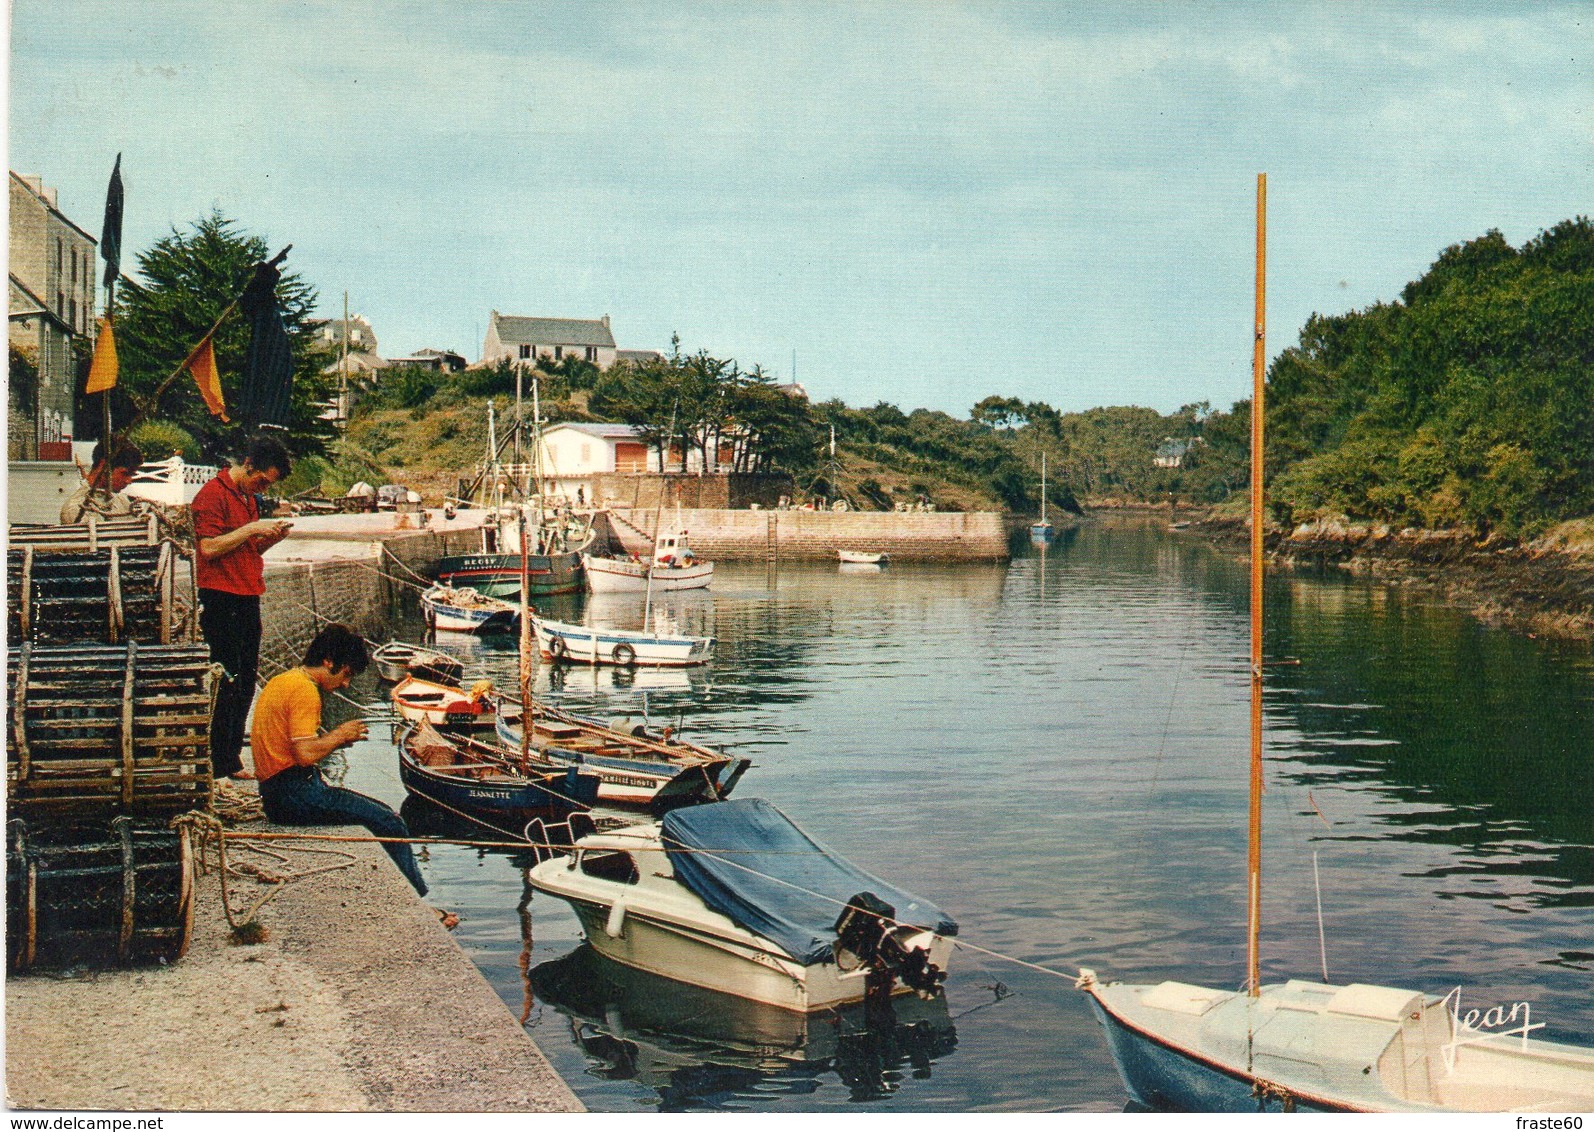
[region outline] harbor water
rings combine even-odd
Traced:
[[[661,599],[682,627],[718,637],[717,657],[707,669],[674,672],[539,668],[538,693],[585,715],[642,717],[755,760],[737,795],[766,797],[820,841],[874,873],[934,901],[960,921],[960,940],[943,1000],[899,1000],[894,1026],[848,1016],[807,1022],[624,972],[586,952],[569,906],[542,894],[525,901],[524,859],[499,851],[433,846],[423,855],[432,901],[464,916],[456,937],[585,1104],[595,1111],[953,1111],[1120,1110],[1128,1103],[1093,1017],[1069,978],[1083,965],[1122,981],[1180,980],[1236,989],[1244,979],[1248,643],[1245,561],[1153,520],[1107,520],[1065,532],[1044,554],[1025,545],[1009,565],[850,567],[818,564],[720,565],[712,588]],[[1459,987],[1462,1010],[1529,1002],[1539,1038],[1594,1045],[1594,662],[1588,645],[1540,640],[1487,627],[1430,599],[1343,577],[1293,574],[1268,579],[1263,977],[1385,984],[1443,994]],[[348,753],[346,784],[398,805],[405,799],[385,726]],[[443,636],[474,676],[515,686],[515,639]],[[640,623],[642,599],[542,598],[544,614],[625,627]],[[389,718],[372,672],[355,687],[373,720]],[[393,626],[399,639],[423,639],[413,610]]]

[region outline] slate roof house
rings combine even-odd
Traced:
[[[546,359],[557,362],[567,357],[579,357],[605,370],[614,364],[618,354],[608,314],[597,320],[529,317],[504,315],[495,310],[490,313],[481,359],[483,364],[492,364],[503,359],[530,363],[533,359]]]

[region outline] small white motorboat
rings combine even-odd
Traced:
[[[496,630],[505,631],[512,629],[518,616],[518,608],[509,602],[469,589],[459,589],[447,586],[436,586],[422,594],[421,601],[428,625],[435,631],[479,632]]]
[[[613,961],[680,982],[805,1014],[863,1000],[867,993],[933,993],[944,980],[957,925],[938,908],[859,869],[816,842],[765,800],[748,798],[674,810],[660,821],[581,837],[572,851],[543,861],[527,873],[531,886],[571,903],[593,948]]]
[[[651,587],[655,591],[675,591],[708,587],[712,581],[715,563],[697,559],[688,546],[686,530],[660,537],[655,546],[651,562],[638,555],[623,558],[582,554],[587,589],[594,593],[644,593]]]
[[[490,680],[480,681],[468,691],[456,685],[447,685],[408,676],[393,688],[391,695],[395,710],[404,719],[413,722],[425,721],[439,728],[491,728],[495,726],[496,718],[492,697],[493,686]]]
[[[382,680],[397,684],[412,674],[441,684],[456,684],[463,678],[463,666],[459,659],[445,652],[403,642],[391,641],[373,650],[371,657]]]
[[[685,666],[707,663],[712,657],[715,638],[682,634],[655,619],[653,631],[603,628],[533,618],[539,653],[550,660],[621,666]]]
[[[882,552],[865,552],[841,549],[837,551],[839,561],[843,564],[884,566],[889,564],[889,554]]]

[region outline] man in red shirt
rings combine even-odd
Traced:
[[[198,556],[198,583],[201,606],[200,625],[213,661],[224,667],[225,675],[217,697],[211,730],[211,756],[214,777],[252,778],[240,760],[246,717],[254,695],[261,637],[260,596],[264,593],[262,553],[287,535],[290,525],[285,521],[260,519],[256,495],[288,474],[292,464],[281,442],[269,436],[259,436],[249,446],[240,465],[227,467],[200,489],[191,505]]]

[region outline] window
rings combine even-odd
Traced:
[[[589,851],[582,854],[580,867],[583,873],[598,878],[625,884],[637,884],[640,879],[640,873],[634,860],[628,853],[617,851]]]
[[[519,347],[519,359],[528,359],[532,357],[533,346],[529,344],[521,344]]]
[[[71,280],[74,285],[78,280],[78,254],[75,248],[73,249],[70,256],[71,264]]]
[[[561,346],[554,346],[554,359],[557,361],[563,359],[564,353],[564,348]]]
[[[585,360],[591,363],[595,363],[597,359],[597,348],[594,346],[589,346],[585,348]]]
[[[68,300],[69,315],[67,320],[70,327],[74,330],[78,330],[77,303],[75,296]]]

